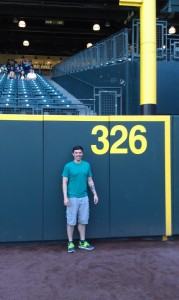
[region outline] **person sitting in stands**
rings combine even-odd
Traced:
[[[13,67],[11,67],[10,71],[7,77],[7,79],[16,79],[16,77],[15,72]]]
[[[15,73],[18,80],[20,77],[21,72],[23,69],[23,67],[22,66],[17,64],[15,67]]]
[[[23,64],[23,68],[25,73],[26,76],[30,71],[31,64],[30,63],[28,60],[24,60]]]
[[[26,79],[25,73],[23,69],[22,69],[20,73],[20,75],[19,79],[24,80]]]
[[[27,80],[36,80],[37,79],[37,75],[35,74],[34,69],[31,68],[29,73],[27,75]]]
[[[6,65],[2,65],[4,66],[1,66],[0,71],[0,73],[7,73],[7,69]]]

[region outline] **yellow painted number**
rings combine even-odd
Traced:
[[[145,127],[141,125],[137,125],[132,128],[128,134],[128,132],[126,127],[122,125],[117,125],[112,128],[110,132],[110,136],[116,136],[117,131],[121,132],[121,135],[119,139],[112,144],[111,149],[109,143],[108,139],[109,133],[107,127],[102,125],[97,125],[99,126],[95,126],[92,130],[92,135],[98,135],[98,141],[103,145],[99,148],[98,149],[97,145],[91,145],[91,148],[94,154],[101,155],[106,154],[109,150],[110,147],[110,152],[112,154],[127,154],[128,152],[128,148],[122,147],[121,146],[129,137],[129,147],[132,153],[136,154],[137,155],[141,154],[145,152],[147,148],[147,140],[143,134],[140,133],[146,133],[146,129]]]
[[[133,153],[138,155],[144,153],[147,148],[147,142],[146,138],[142,135],[140,134],[136,134],[137,131],[139,131],[143,133],[146,133],[146,128],[144,126],[140,125],[135,125],[131,130],[129,136],[129,142],[130,148]],[[136,143],[138,142],[140,143],[140,147],[138,148],[136,147]]]
[[[96,135],[99,131],[100,133],[101,131],[102,135],[98,136],[98,142],[101,142],[103,146],[102,149],[98,149],[96,145],[91,145],[91,148],[94,153],[98,155],[102,155],[108,152],[109,148],[109,142],[107,138],[108,136],[108,131],[107,127],[106,127],[102,125],[97,125],[99,126],[95,126],[92,130],[92,135]]]
[[[122,125],[118,125],[114,126],[111,130],[110,134],[111,136],[115,136],[117,131],[120,131],[121,133],[121,137],[111,146],[110,153],[113,154],[126,154],[128,153],[128,149],[126,148],[118,148],[119,146],[125,142],[128,136],[128,132],[126,128]]]

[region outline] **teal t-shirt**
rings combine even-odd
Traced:
[[[89,163],[85,161],[81,161],[79,164],[73,161],[71,161],[64,166],[64,169],[62,175],[64,177],[68,177],[67,194],[68,198],[74,198],[72,197],[81,198],[87,196],[87,181],[88,177],[92,177],[92,173],[91,171],[90,164]]]

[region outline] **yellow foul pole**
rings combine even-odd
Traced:
[[[135,6],[140,8],[140,100],[141,110],[142,114],[155,114],[157,100],[156,99],[156,0],[119,0],[119,5],[128,6]]]

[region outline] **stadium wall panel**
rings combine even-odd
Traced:
[[[99,204],[94,206],[91,192],[89,192],[90,202],[90,221],[87,227],[87,238],[129,237],[144,236],[159,236],[163,235],[170,236],[172,232],[171,202],[177,198],[177,190],[174,199],[171,198],[171,191],[170,116],[150,116],[97,117],[67,116],[7,116],[1,115],[0,120],[0,133],[1,143],[0,152],[1,158],[0,179],[0,242],[9,242],[62,240],[66,239],[66,231],[65,208],[63,204],[62,185],[62,180],[61,176],[64,164],[72,159],[72,149],[74,145],[81,144],[84,148],[84,159],[90,162],[96,187],[99,197]],[[177,132],[178,125],[177,121],[173,135]],[[177,176],[178,168],[176,164],[175,176]],[[176,233],[179,227],[177,222],[175,228]],[[175,211],[175,221],[178,215]],[[77,230],[74,237],[78,237]],[[176,142],[176,153],[178,145]]]

